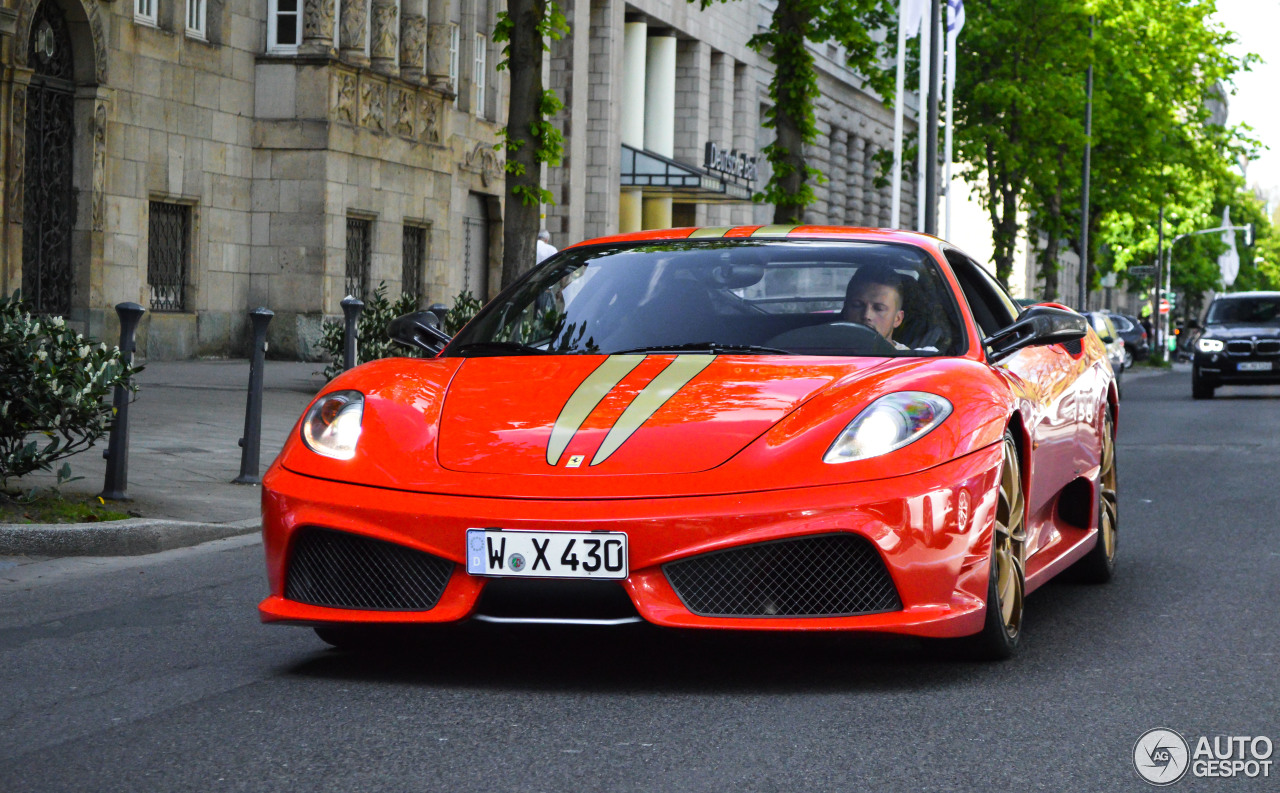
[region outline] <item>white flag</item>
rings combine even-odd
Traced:
[[[1229,206],[1224,211],[1222,226],[1226,228],[1222,236],[1222,240],[1229,248],[1217,258],[1224,287],[1230,287],[1234,282],[1238,274],[1240,263],[1239,254],[1236,247],[1235,229],[1230,228],[1231,224],[1229,213]]]
[[[915,37],[919,32],[925,16],[928,0],[901,0],[899,22],[908,39]]]
[[[947,32],[949,39],[953,40],[957,37],[964,25],[965,19],[963,0],[947,0],[948,11]]]

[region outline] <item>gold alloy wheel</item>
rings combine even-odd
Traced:
[[[1025,502],[1017,453],[1012,438],[1006,438],[1004,446],[1004,458],[993,540],[994,545],[992,562],[997,604],[988,604],[999,607],[1004,630],[1010,638],[1016,638],[1020,631],[1023,612],[1024,582]]]
[[[1114,561],[1116,548],[1116,535],[1118,511],[1117,504],[1117,477],[1115,447],[1111,409],[1105,411],[1104,417],[1099,485],[1101,492],[1099,522],[1099,541],[1103,547],[1106,561],[1109,565]]]

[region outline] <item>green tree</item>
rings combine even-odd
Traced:
[[[557,5],[549,0],[508,0],[506,10],[499,13],[493,36],[495,42],[504,43],[503,58],[496,69],[510,72],[508,126],[503,132],[505,156],[506,188],[502,281],[504,288],[536,262],[536,236],[539,230],[542,203],[552,203],[553,196],[541,184],[541,165],[559,165],[563,151],[563,135],[549,118],[563,107],[555,92],[544,87],[542,79],[543,54],[549,50],[547,40],[558,40],[569,32],[566,19]]]
[[[775,130],[775,140],[762,150],[771,167],[770,179],[754,199],[774,204],[774,223],[802,223],[804,210],[814,199],[811,181],[823,178],[819,171],[808,164],[804,149],[818,138],[813,103],[819,95],[819,84],[813,56],[806,43],[836,42],[845,49],[848,65],[882,96],[891,96],[892,80],[890,42],[897,40],[895,35],[879,36],[876,32],[891,29],[897,17],[895,0],[778,0],[768,26],[750,39],[747,46],[766,56],[775,68],[768,88],[771,102],[761,126]],[[704,9],[721,0],[698,0]]]

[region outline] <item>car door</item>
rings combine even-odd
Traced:
[[[1055,497],[1074,475],[1074,461],[1078,430],[1075,382],[1083,368],[1080,345],[1077,341],[1073,350],[1061,345],[1027,347],[993,364],[993,368],[1008,380],[1015,394],[1022,398],[1030,446],[1023,468],[1028,472],[1027,493],[1027,547],[1028,556],[1047,539],[1038,529],[1052,516]],[[989,273],[975,262],[957,251],[951,250],[946,253],[983,337],[987,338],[1015,321],[1020,311],[1019,306]]]

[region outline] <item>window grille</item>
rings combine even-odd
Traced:
[[[134,7],[134,15],[135,21],[143,22],[150,25],[155,26],[157,22],[156,5],[156,0],[135,0]]]
[[[365,301],[368,297],[368,288],[371,253],[371,220],[348,217],[347,222],[347,246],[345,284],[346,295],[351,295]]]
[[[426,228],[419,226],[406,225],[403,230],[402,253],[402,292],[411,295],[420,303],[422,298],[422,284],[424,264],[426,249]]]
[[[207,0],[186,0],[186,35],[200,40],[205,40],[207,36],[206,28]]]
[[[299,0],[268,0],[268,30],[267,51],[275,54],[296,54],[302,35],[302,15]],[[156,0],[146,0],[151,3]]]
[[[190,265],[191,206],[153,201],[150,204],[148,242],[148,284],[150,291],[150,309],[157,312],[180,312],[186,310],[186,288]]]
[[[485,118],[486,37],[482,34],[476,33],[475,38],[474,69],[473,80],[473,105],[472,110],[475,115],[481,118]]]

